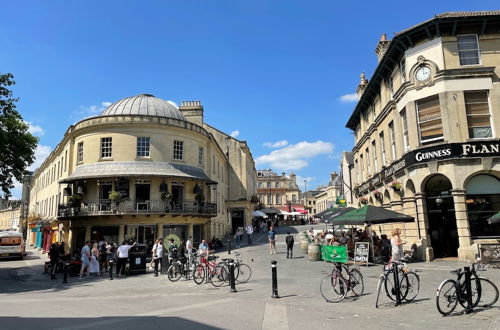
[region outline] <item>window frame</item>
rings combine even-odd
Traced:
[[[374,139],[371,144],[372,146],[372,158],[374,170],[374,174],[378,172],[378,159],[377,155],[376,140]]]
[[[111,159],[112,157],[112,137],[101,137],[100,142],[100,158],[103,159]],[[108,153],[109,151],[109,155],[107,155]]]
[[[468,132],[469,139],[479,140],[486,139],[490,139],[495,137],[494,130],[494,124],[492,116],[491,107],[490,95],[489,90],[469,90],[463,92],[464,94],[464,104],[466,111],[467,128]],[[469,92],[482,92],[486,93],[486,99],[488,106],[488,110],[490,126],[491,136],[487,137],[472,137],[470,133],[471,128],[469,125],[469,116],[474,117],[474,115],[470,115],[467,113],[467,109],[466,94]],[[481,116],[485,116],[483,115],[475,115],[476,117]],[[475,126],[478,127],[480,126]]]
[[[136,157],[139,158],[150,158],[150,137],[146,137],[142,136],[136,138]],[[147,140],[147,145],[143,142],[146,142]]]
[[[403,147],[404,153],[408,152],[410,149],[409,137],[408,126],[408,120],[407,115],[406,108],[403,108],[400,112],[401,123],[403,139]]]
[[[390,139],[391,147],[391,151],[392,161],[395,161],[397,156],[396,140],[395,133],[394,121],[392,121],[388,124],[389,130]]]
[[[435,94],[415,101],[415,107],[417,124],[419,136],[419,141],[421,145],[427,144],[439,141],[444,141],[444,130],[442,116],[441,108],[440,103],[439,94]],[[441,125],[442,134],[441,137],[437,137],[425,140],[426,141],[422,140],[421,123],[419,113],[419,103],[425,100],[431,99],[432,98],[437,98],[439,105]],[[433,118],[427,121],[435,120],[435,118]],[[422,122],[425,123],[426,121]]]
[[[176,140],[174,140],[173,143],[173,160],[181,161],[184,160],[184,141]],[[214,169],[214,175],[215,173],[215,167]],[[179,156],[180,154],[180,158]]]
[[[462,35],[457,35],[457,49],[459,60],[459,65],[462,66],[481,65],[481,53],[480,49],[479,38],[477,34],[460,34]],[[462,64],[460,54],[461,50],[459,49],[460,41],[459,41],[461,37],[471,37],[469,36],[474,36],[476,41],[477,49],[476,48],[477,53],[478,63],[468,64]],[[472,50],[462,50],[462,52],[467,51],[474,51]]]
[[[198,165],[200,166],[204,166],[204,148],[201,146],[199,146],[198,155]]]
[[[387,165],[386,151],[385,148],[385,135],[383,131],[379,134],[379,135],[381,150],[382,161],[382,165],[383,167]]]

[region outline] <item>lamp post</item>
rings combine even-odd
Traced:
[[[230,167],[229,154],[230,156],[229,149],[231,144],[231,140],[230,137],[226,137],[225,142],[227,150],[226,154],[227,158],[227,205],[228,225],[229,234],[228,237],[228,254],[231,254],[231,244],[232,226],[231,215],[229,207],[230,193]]]
[[[305,206],[304,204],[304,209],[306,210],[308,209],[307,204],[307,179],[304,179],[304,202]]]

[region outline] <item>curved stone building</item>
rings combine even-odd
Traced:
[[[184,101],[180,107],[148,94],[143,94],[119,100],[111,105],[98,116],[85,119],[69,127],[62,140],[33,176],[29,206],[32,232],[43,232],[42,238],[30,243],[45,249],[48,243],[57,240],[64,240],[70,249],[80,248],[86,240],[112,240],[120,242],[124,239],[132,238],[150,246],[157,237],[172,237],[178,241],[192,235],[195,243],[214,237],[223,237],[235,227],[242,226],[251,221],[251,198],[256,192],[256,174],[253,158],[245,142],[237,140],[203,122],[203,108],[199,101]]]

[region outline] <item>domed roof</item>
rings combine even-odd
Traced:
[[[141,94],[123,99],[112,104],[100,114],[103,116],[133,115],[142,115],[164,117],[176,119],[185,121],[186,119],[178,108],[174,105],[164,100],[155,97],[149,94]]]

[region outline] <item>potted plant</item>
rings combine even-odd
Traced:
[[[375,198],[379,200],[382,199],[382,194],[379,190],[375,190],[374,193]]]
[[[108,198],[111,200],[112,204],[113,211],[117,212],[116,211],[117,207],[119,204],[121,200],[121,196],[120,192],[116,191],[111,191],[109,194]]]
[[[160,195],[161,200],[165,202],[165,212],[168,212],[169,210],[168,206],[171,205],[171,201],[173,197],[172,194],[167,191],[162,191]]]
[[[200,190],[195,196],[195,200],[197,201],[198,207],[199,212],[201,213],[202,207],[204,203],[205,199],[205,196],[202,190]]]
[[[82,199],[82,195],[80,194],[74,194],[69,197],[69,203],[74,207],[79,207],[81,203]]]
[[[360,197],[359,199],[360,203],[364,205],[368,204],[368,199],[365,197]]]
[[[391,182],[389,186],[395,191],[397,192],[401,190],[402,186],[401,187],[401,183],[396,180],[392,181],[394,182]]]

